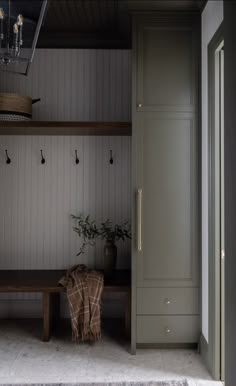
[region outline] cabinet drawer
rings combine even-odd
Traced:
[[[170,314],[183,315],[199,314],[199,288],[137,288],[137,315],[145,315],[162,314],[166,315]]]
[[[199,339],[199,316],[190,316],[192,315],[184,316],[170,316],[137,316],[137,343],[197,343]]]

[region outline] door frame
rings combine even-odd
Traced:
[[[221,166],[221,162],[215,161],[221,159],[221,139],[215,135],[218,123],[216,117],[215,105],[217,96],[215,86],[215,79],[216,65],[215,54],[224,40],[223,29],[223,22],[213,37],[208,46],[208,107],[209,111],[208,126],[208,181],[209,185],[208,190],[208,224],[209,246],[209,318],[208,322],[209,326],[208,356],[207,360],[209,368],[214,379],[221,380],[224,376],[224,365],[222,368],[222,333],[223,327],[222,323],[221,298],[222,294],[221,287],[221,266],[222,262],[221,249],[221,227],[222,223],[221,218],[220,195],[220,190],[215,187],[220,185],[220,179],[216,172],[216,167],[220,174]]]

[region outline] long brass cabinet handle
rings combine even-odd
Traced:
[[[142,249],[142,190],[140,187],[137,192],[137,245],[138,251],[141,251]]]

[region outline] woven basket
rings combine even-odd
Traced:
[[[3,120],[23,120],[27,119],[27,120],[32,118],[32,98],[27,96],[22,96],[17,94],[5,93],[0,93],[0,119]]]

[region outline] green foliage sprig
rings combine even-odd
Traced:
[[[73,229],[82,239],[83,240],[82,245],[78,254],[76,255],[78,256],[86,251],[85,250],[86,245],[89,245],[94,246],[95,242],[95,239],[99,237],[99,231],[96,226],[95,222],[90,220],[90,215],[85,218],[81,215],[77,216],[73,215],[70,216],[75,220],[76,220],[76,226],[73,227]]]
[[[119,225],[120,224],[115,224],[113,225],[111,221],[109,219],[102,223],[101,226],[100,230],[101,238],[106,240],[108,241],[115,242],[121,240],[125,240],[126,238],[131,239],[131,228],[129,222],[125,222]]]
[[[100,238],[100,239],[104,240],[104,239],[111,242],[115,242],[120,240],[131,239],[131,227],[129,222],[124,222],[120,224],[114,224],[108,219],[102,223],[100,228],[98,228],[94,220],[91,220],[89,214],[86,218],[82,215],[71,215],[72,219],[76,221],[76,226],[73,227],[73,229],[82,239],[82,244],[79,252],[77,256],[85,252],[85,249],[87,245],[95,246],[95,240]]]

